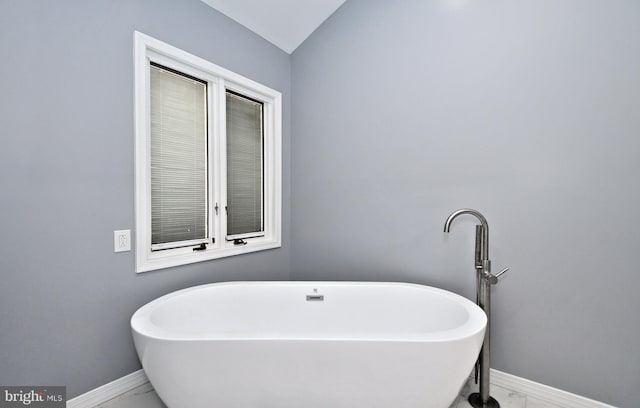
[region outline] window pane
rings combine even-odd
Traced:
[[[151,151],[151,201],[152,223],[152,244],[159,244],[207,238],[207,182],[206,87],[204,83],[152,64],[150,82]]]
[[[227,91],[226,102],[227,136],[227,235],[231,236],[240,234],[259,233],[263,231],[263,104]]]

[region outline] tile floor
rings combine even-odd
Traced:
[[[147,383],[132,390],[120,396],[99,405],[95,408],[166,408],[155,392],[151,385]],[[501,408],[562,408],[562,407],[501,387],[495,385],[491,385],[491,395],[500,402]],[[470,408],[471,406],[467,401],[467,396],[473,392],[477,392],[477,384],[476,386],[471,378],[461,391],[460,395],[449,408]]]

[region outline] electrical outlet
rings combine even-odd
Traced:
[[[130,230],[114,230],[114,252],[121,252],[130,251],[131,247]]]

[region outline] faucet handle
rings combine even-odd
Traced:
[[[511,269],[508,267],[507,267],[505,268],[495,275],[496,278],[498,278],[505,273]]]
[[[489,273],[486,277],[486,278],[492,286],[493,285],[497,284],[498,282],[499,277],[508,271],[509,271],[509,267],[505,268],[495,275]]]

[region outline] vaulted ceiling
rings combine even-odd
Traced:
[[[200,0],[259,35],[288,53],[292,53],[300,44],[338,8],[347,0]]]

